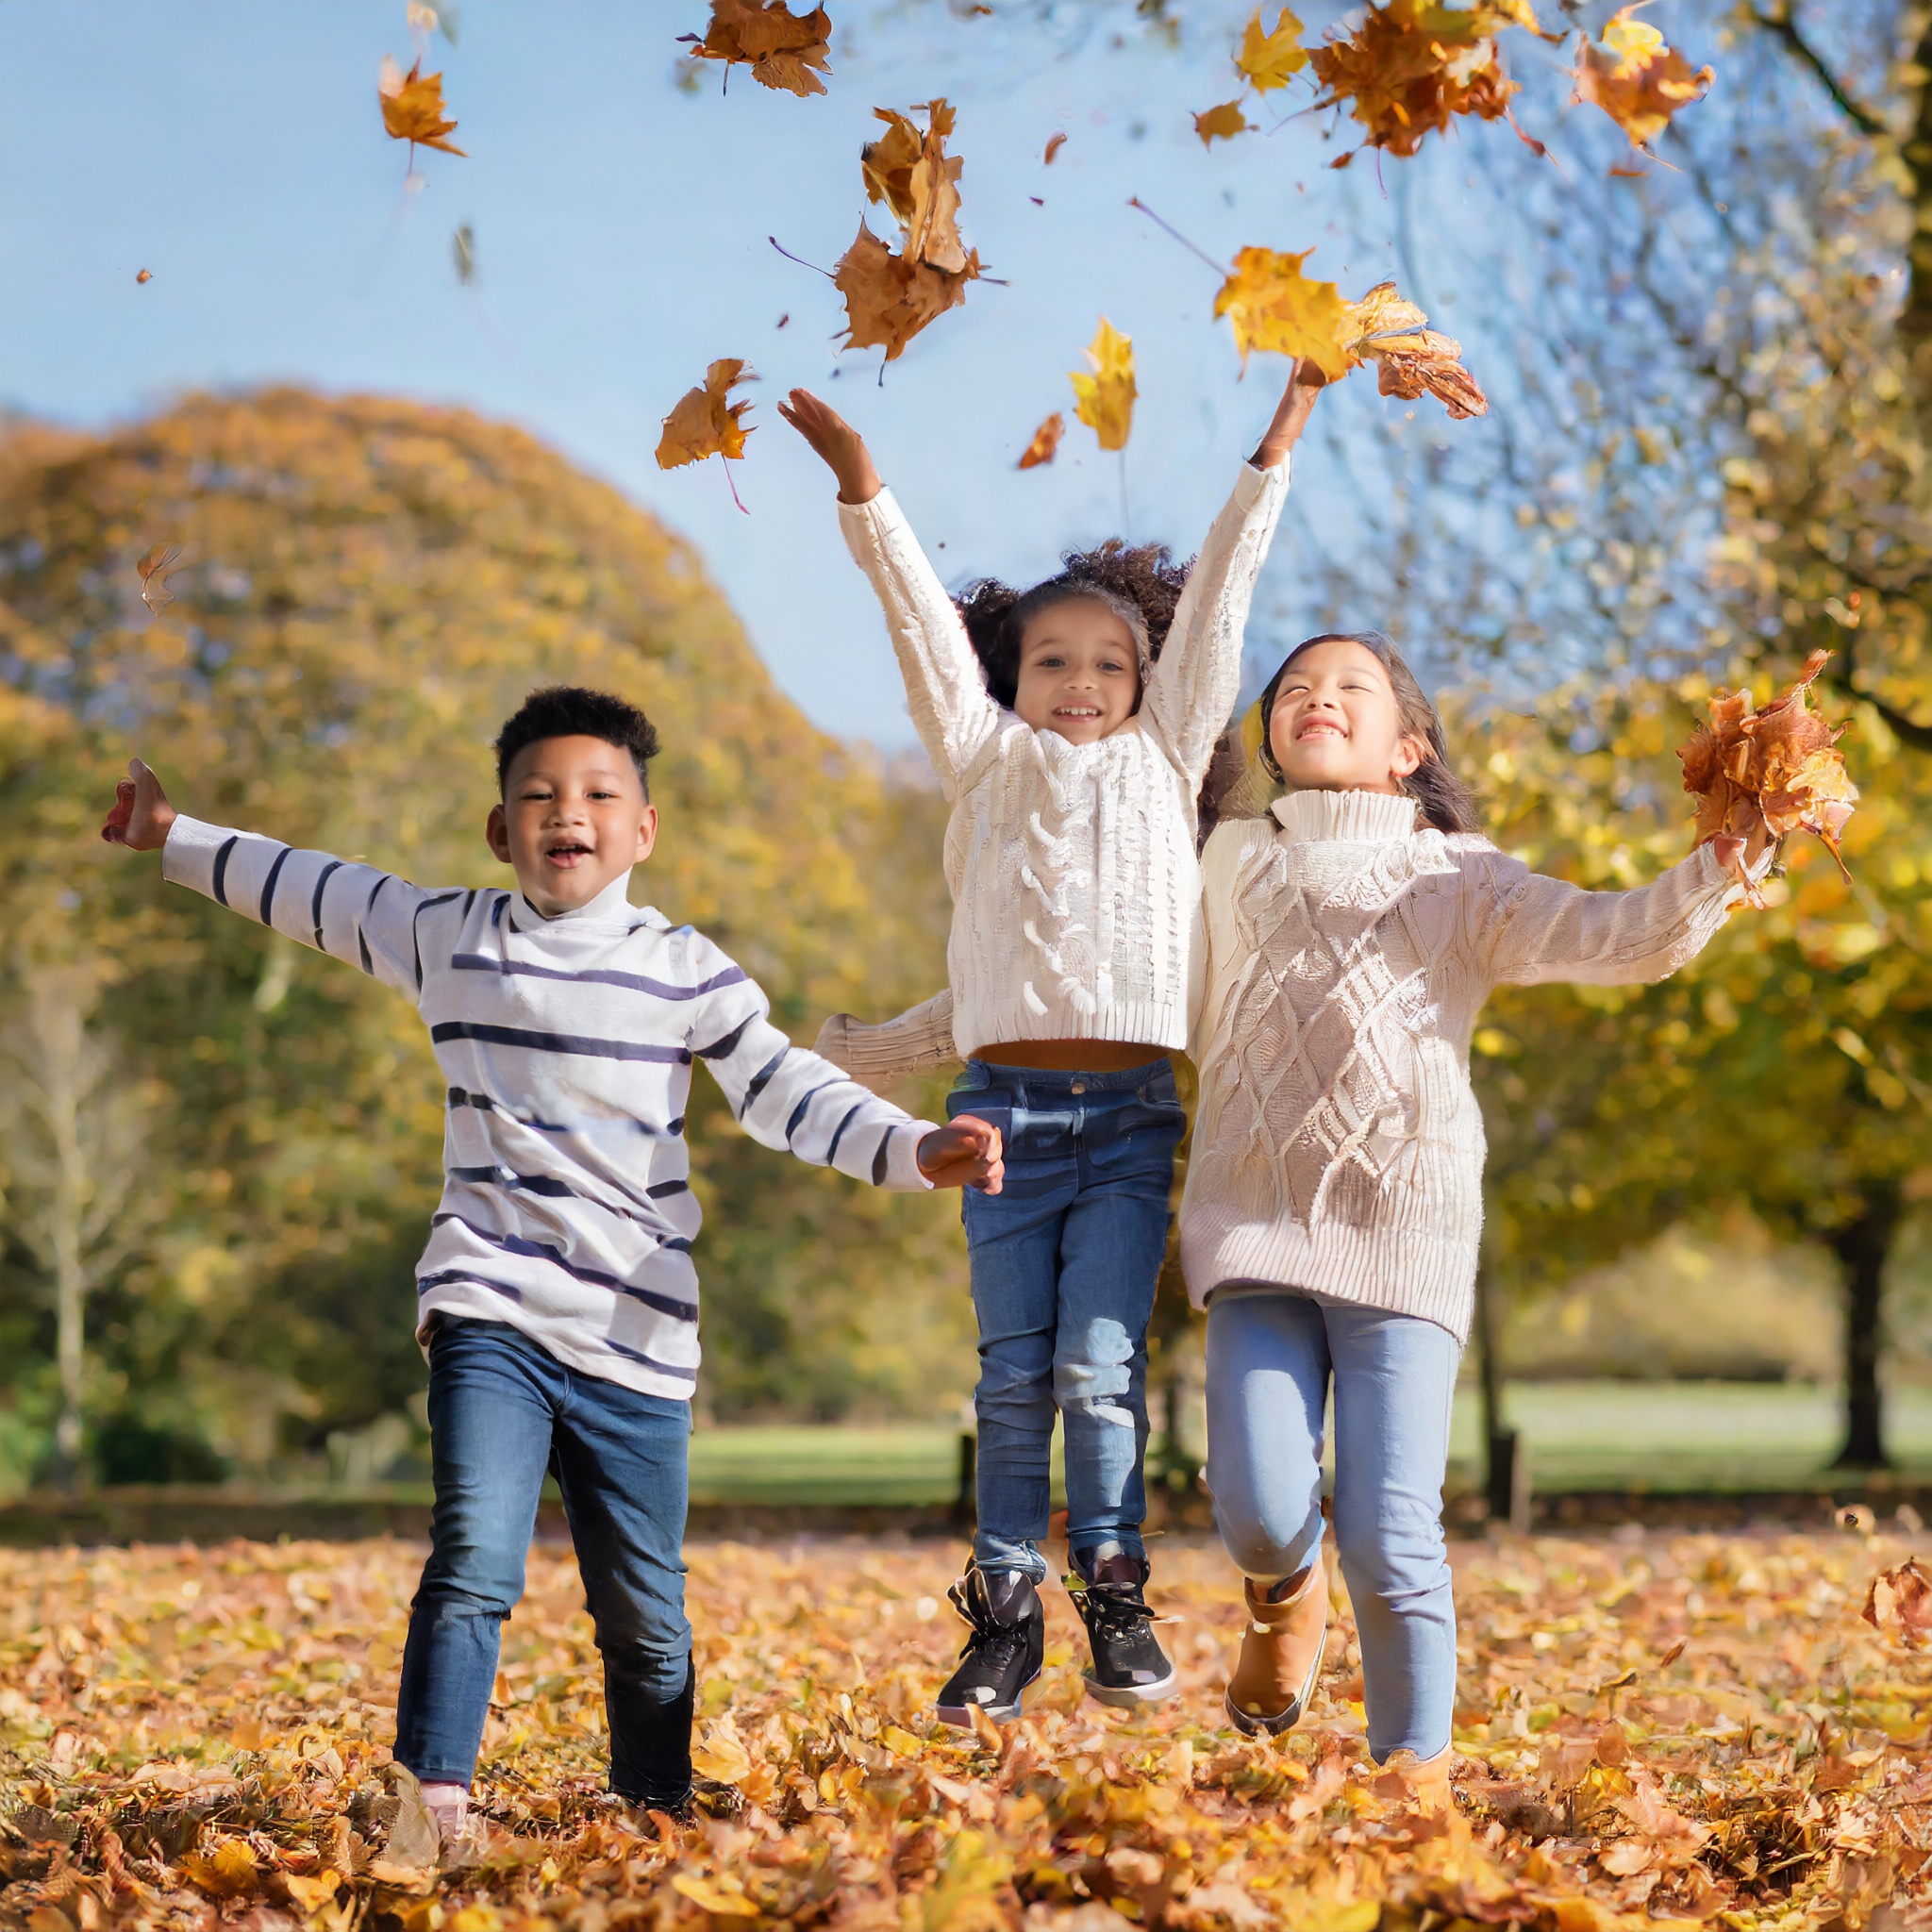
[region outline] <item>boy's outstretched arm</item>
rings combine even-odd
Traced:
[[[411,994],[421,991],[422,971],[415,928],[416,915],[428,905],[462,896],[460,891],[435,893],[372,868],[247,832],[208,824],[175,810],[153,770],[135,758],[100,830],[103,840],[139,851],[162,850],[164,875],[292,940],[359,967],[365,973]]]
[[[778,408],[839,479],[840,523],[848,547],[879,598],[905,682],[911,716],[949,800],[956,794],[958,779],[997,726],[1001,714],[987,691],[984,673],[957,609],[890,491],[884,489],[862,438],[820,398],[797,388]]]

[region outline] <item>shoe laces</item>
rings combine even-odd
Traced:
[[[951,1584],[947,1592],[957,1610],[971,1627],[959,1655],[961,1659],[982,1653],[996,1669],[1004,1670],[1024,1645],[1026,1637],[1023,1626],[997,1624],[968,1589],[964,1578]]]
[[[1066,1584],[1093,1640],[1111,1642],[1128,1640],[1158,1620],[1144,1600],[1141,1583],[1125,1581],[1102,1583],[1069,1576]]]

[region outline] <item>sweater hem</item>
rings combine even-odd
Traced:
[[[1185,1051],[1188,1040],[1187,1010],[1177,1003],[1148,1001],[1123,1002],[1085,1014],[1058,1001],[1046,1004],[1046,1011],[1036,1015],[1020,1000],[995,1005],[968,1005],[956,997],[954,1043],[961,1059],[987,1046],[1038,1040],[1088,1040],[1147,1045],[1161,1051]]]
[[[454,1281],[431,1290],[420,1302],[416,1338],[426,1360],[429,1349],[425,1331],[432,1316],[439,1313],[511,1326],[566,1367],[597,1379],[609,1381],[638,1392],[687,1404],[693,1398],[697,1370],[695,1365],[687,1373],[662,1373],[607,1350],[580,1348],[556,1333],[554,1324],[533,1317],[527,1310],[485,1288]]]
[[[1307,1290],[1350,1302],[1430,1320],[1466,1344],[1473,1312],[1476,1256],[1470,1245],[1421,1230],[1401,1228],[1364,1229],[1332,1223],[1313,1231],[1297,1223],[1224,1223],[1218,1218],[1181,1223],[1181,1257],[1191,1304],[1202,1308],[1216,1287],[1236,1282],[1277,1285],[1285,1290]]]

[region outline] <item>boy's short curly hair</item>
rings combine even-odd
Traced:
[[[1164,644],[1192,563],[1176,564],[1166,545],[1131,546],[1112,538],[1092,551],[1064,553],[1061,573],[1023,592],[989,577],[972,583],[955,601],[995,702],[1009,710],[1015,703],[1022,638],[1028,621],[1056,603],[1082,598],[1104,604],[1124,621],[1135,638],[1142,684]]]
[[[583,687],[558,685],[531,691],[518,710],[504,724],[494,742],[500,793],[506,789],[508,771],[515,757],[531,743],[557,737],[584,736],[599,739],[629,754],[648,802],[650,795],[648,762],[660,749],[658,731],[643,712],[618,695]]]

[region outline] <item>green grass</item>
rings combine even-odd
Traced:
[[[1506,1415],[1528,1441],[1533,1486],[1543,1492],[1580,1490],[1728,1491],[1804,1488],[1819,1481],[1839,1442],[1840,1412],[1835,1392],[1802,1385],[1588,1381],[1512,1384],[1506,1392]],[[910,1424],[862,1427],[761,1426],[699,1428],[691,1441],[691,1496],[696,1503],[886,1507],[934,1506],[953,1500],[958,1475],[958,1431],[951,1424]],[[1888,1425],[1892,1451],[1903,1469],[1932,1477],[1932,1391],[1905,1388],[1889,1398]],[[1451,1434],[1451,1480],[1469,1485],[1479,1478],[1479,1415],[1474,1389],[1458,1391]]]

